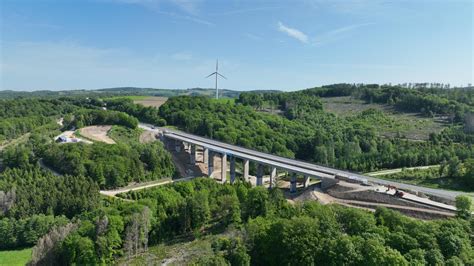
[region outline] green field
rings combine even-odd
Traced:
[[[27,249],[20,250],[4,251],[0,251],[0,265],[2,266],[6,265],[10,266],[25,265],[31,258],[31,253],[32,249],[31,248],[27,248]]]
[[[149,95],[129,95],[127,96],[117,96],[106,98],[107,99],[123,99],[138,100],[142,100],[152,97]]]

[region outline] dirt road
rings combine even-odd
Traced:
[[[185,178],[175,179],[173,180],[169,178],[143,183],[139,183],[132,185],[112,190],[100,190],[100,194],[108,196],[114,197],[118,194],[127,192],[132,191],[140,190],[153,187],[160,186],[172,183],[190,180],[195,177],[187,177]]]

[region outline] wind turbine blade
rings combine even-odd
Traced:
[[[209,75],[204,78],[207,78],[215,74],[217,74],[217,72],[214,72]]]
[[[227,80],[227,78],[219,73],[217,71],[216,74]]]

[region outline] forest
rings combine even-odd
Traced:
[[[383,113],[370,109],[355,117],[343,118],[323,111],[319,105],[300,106],[291,110],[291,117],[274,115],[255,111],[253,107],[241,104],[215,102],[203,97],[183,97],[170,98],[160,109],[160,114],[166,121],[168,125],[173,125],[185,131],[253,149],[339,168],[363,172],[367,172],[384,169],[430,165],[444,163],[452,165],[451,177],[457,179],[473,190],[474,176],[462,166],[462,162],[474,157],[473,134],[464,132],[458,128],[449,128],[439,134],[434,133],[430,135],[430,140],[422,142],[415,142],[399,138],[387,138],[376,135],[376,126],[382,123],[390,123]],[[317,102],[320,97],[304,91],[290,97],[313,98]],[[267,97],[276,97],[274,92]],[[302,101],[296,100],[302,104],[311,100]],[[280,98],[286,99],[287,95]]]
[[[460,218],[425,222],[406,217],[394,211],[381,208],[374,213],[335,205],[324,206],[312,201],[293,205],[287,202],[279,189],[270,190],[260,187],[251,188],[247,184],[221,185],[210,179],[202,178],[137,192],[126,193],[123,197],[134,201],[102,200],[101,206],[91,211],[86,211],[72,219],[63,217],[35,216],[13,224],[10,219],[2,219],[0,226],[0,238],[5,239],[16,239],[10,245],[31,245],[33,239],[39,239],[33,250],[32,262],[67,265],[74,264],[110,264],[120,257],[131,258],[142,255],[150,246],[178,239],[198,239],[208,234],[220,235],[213,244],[214,255],[195,257],[191,263],[198,265],[304,265],[312,264],[331,265],[451,265],[472,264],[474,260],[471,238],[472,222]],[[42,237],[37,238],[47,227],[54,228]],[[33,232],[31,226],[34,222],[42,227]],[[12,227],[18,231],[10,231]]]
[[[110,145],[102,143],[95,143],[91,145],[79,143],[76,145],[63,145],[53,144],[45,150],[43,157],[44,162],[49,166],[61,173],[77,176],[87,176],[96,182],[102,188],[112,188],[124,186],[133,181],[140,182],[154,180],[164,177],[173,177],[176,173],[170,156],[165,150],[161,143],[156,142],[149,144],[140,144],[136,143],[133,145],[120,144]]]
[[[473,265],[474,222],[470,215],[471,202],[462,197],[457,200],[459,210],[456,218],[428,221],[416,220],[380,207],[375,213],[336,205],[321,205],[316,202],[289,203],[279,189],[269,190],[241,182],[234,185],[220,184],[210,179],[203,178],[122,194],[118,198],[100,197],[99,190],[124,186],[130,183],[177,177],[171,157],[160,142],[139,143],[138,121],[164,126],[172,126],[185,131],[253,149],[348,170],[366,172],[382,169],[440,164],[438,168],[412,173],[403,171],[389,178],[404,179],[407,173],[416,179],[446,178],[464,190],[474,190],[474,136],[469,130],[469,115],[472,111],[473,93],[462,89],[410,88],[390,86],[337,84],[295,92],[244,92],[235,101],[218,101],[202,96],[180,96],[171,98],[158,109],[135,104],[131,99],[110,97],[114,92],[104,90],[106,97],[81,93],[77,96],[57,96],[13,97],[0,101],[0,250],[33,248],[31,265],[45,264],[70,265],[114,264],[148,256],[150,247],[201,240],[212,235],[212,253],[192,258],[191,264],[202,265]],[[444,116],[450,124],[424,141],[412,141],[400,136],[389,137],[380,135],[378,125],[393,126],[394,121],[379,109],[368,109],[350,117],[342,117],[326,111],[322,98],[348,95],[366,102],[384,103],[401,112],[417,112],[424,116]],[[57,144],[52,139],[62,131],[97,124],[113,124],[109,135],[118,144],[92,143]]]

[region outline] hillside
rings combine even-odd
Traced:
[[[0,99],[9,99],[19,97],[56,97],[72,96],[79,97],[102,97],[125,96],[137,95],[138,96],[149,96],[170,97],[182,95],[201,96],[205,96],[214,97],[215,93],[215,89],[196,88],[184,89],[163,89],[149,88],[127,87],[119,87],[115,88],[108,88],[92,90],[77,90],[55,91],[34,91],[30,92],[24,91],[14,91],[8,90],[0,91]],[[219,89],[220,97],[237,98],[240,92],[238,91],[224,89]]]
[[[168,99],[132,94],[133,89],[109,89],[94,96],[24,97],[0,100],[0,141],[5,144],[0,154],[0,239],[0,254],[8,254],[8,261],[15,262],[13,250],[25,250],[21,257],[27,260],[32,249],[32,263],[65,265],[118,264],[141,265],[148,261],[185,265],[291,265],[332,264],[374,265],[473,264],[469,197],[461,197],[457,200],[458,212],[449,214],[453,218],[428,221],[420,221],[371,203],[373,208],[352,205],[320,204],[313,197],[296,202],[280,188],[268,189],[262,186],[252,187],[251,183],[240,179],[235,185],[218,183],[210,178],[200,178],[119,194],[114,197],[102,196],[99,191],[147,184],[168,183],[171,177],[179,177],[172,152],[159,141],[155,141],[156,133],[146,135],[138,126],[139,122],[172,127],[196,134],[257,150],[351,171],[364,172],[394,168],[401,169],[383,177],[432,186],[472,191],[474,172],[473,134],[469,132],[468,116],[472,106],[469,92],[460,97],[444,91],[435,97],[429,93],[396,88],[336,86],[332,88],[315,88],[293,92],[244,92],[237,98],[215,100],[208,96],[180,95]],[[53,137],[72,130],[96,139],[93,143],[56,143]],[[250,173],[256,173],[256,163],[250,163]],[[101,143],[104,137],[110,138],[115,144]],[[354,184],[356,191],[366,190],[365,186]],[[188,164],[189,154],[183,154],[183,164]],[[393,93],[390,100],[383,98],[387,91]],[[343,195],[363,197],[362,193]],[[425,165],[437,165],[426,170]],[[421,100],[425,109],[418,108]],[[417,169],[405,171],[406,166]]]

